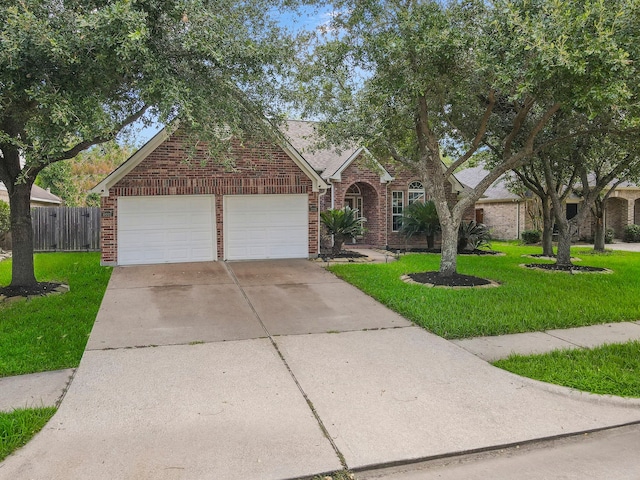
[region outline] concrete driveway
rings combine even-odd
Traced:
[[[32,442],[0,465],[0,478],[93,479],[277,479],[298,478],[346,468],[357,469],[477,450],[640,421],[640,405],[637,401],[582,394],[524,379],[496,369],[462,349],[415,326],[310,261],[227,262],[115,268],[82,362],[58,413]]]

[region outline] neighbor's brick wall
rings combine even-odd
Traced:
[[[514,240],[519,238],[519,233],[525,230],[526,216],[525,205],[521,204],[518,210],[518,202],[497,202],[495,203],[477,203],[475,208],[483,210],[484,218],[484,224],[490,228],[492,238],[498,240]]]
[[[307,194],[309,199],[309,256],[318,255],[318,238],[319,194],[312,191],[312,182],[279,146],[264,142],[249,146],[243,146],[238,143],[233,143],[232,152],[235,159],[235,168],[231,172],[215,160],[207,159],[204,147],[198,149],[188,164],[184,161],[189,157],[185,147],[186,138],[178,132],[172,135],[110,190],[108,197],[102,197],[101,205],[103,213],[101,233],[102,263],[111,264],[117,262],[117,197],[122,196],[188,195],[216,195],[215,199],[218,259],[224,259],[223,216],[223,196],[246,194]]]

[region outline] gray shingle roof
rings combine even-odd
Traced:
[[[31,200],[55,204],[61,204],[62,200],[57,196],[46,190],[34,184],[31,191]],[[7,190],[5,185],[0,181],[0,190]]]
[[[507,187],[504,174],[486,190],[482,198],[484,200],[489,200],[496,201],[503,200],[507,201],[522,200],[521,197],[509,191]],[[489,172],[481,166],[469,168],[455,173],[455,175],[458,180],[465,185],[471,188],[475,188],[480,182]]]
[[[333,149],[317,149],[313,146],[318,140],[316,129],[317,122],[297,120],[287,120],[284,133],[290,143],[309,163],[316,171],[320,172],[323,179],[327,179],[333,175],[344,163],[348,159],[358,150],[354,147],[345,148],[340,151]]]

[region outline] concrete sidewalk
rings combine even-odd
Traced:
[[[452,340],[452,342],[488,362],[506,358],[512,354],[528,355],[547,353],[555,350],[581,348],[589,348],[612,343],[624,343],[634,340],[640,340],[640,321],[636,322],[624,322],[603,324],[565,329],[557,329],[540,332],[533,332],[505,335]]]
[[[482,359],[491,362],[516,354],[524,355],[541,354],[561,349],[590,348],[605,344],[622,343],[635,340],[640,341],[640,321],[636,322],[620,322],[564,329],[558,329],[541,332],[531,332],[498,336],[478,337],[455,340],[450,341]],[[61,399],[74,373],[74,369],[63,370],[11,377],[0,378],[0,411],[10,411],[14,409],[47,406],[56,406]],[[127,335],[131,335],[132,327],[127,330],[114,329]],[[265,334],[262,330],[258,330],[257,337]],[[110,343],[109,348],[113,348],[114,343]],[[345,327],[344,322],[341,327]]]
[[[306,477],[343,468],[364,469],[458,454],[640,421],[640,401],[585,394],[518,377],[493,367],[462,348],[413,325],[310,261],[272,261],[115,268],[85,354],[64,400],[51,422],[26,446],[0,464],[0,478],[184,479],[216,478],[235,479],[278,479]]]

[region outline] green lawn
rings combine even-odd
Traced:
[[[401,256],[399,261],[387,264],[343,264],[331,266],[330,270],[397,312],[434,333],[449,339],[574,327],[601,323],[640,319],[640,254],[628,252],[610,252],[598,255],[587,249],[572,249],[573,255],[582,258],[582,265],[605,267],[614,270],[613,274],[572,274],[523,269],[518,265],[535,261],[520,256],[529,253],[540,253],[540,248],[515,246],[511,244],[495,243],[494,249],[506,253],[506,256],[458,256],[458,273],[493,279],[501,284],[500,288],[451,290],[404,283],[399,277],[404,274],[438,269],[440,255],[428,254],[410,254]]]
[[[9,304],[0,304],[0,377],[75,367],[79,364],[111,273],[111,268],[101,267],[98,253],[48,253],[35,255],[35,269],[38,280],[68,283],[71,291],[62,295],[37,298],[24,302]],[[5,286],[10,283],[11,260],[0,262],[0,285]]]
[[[640,342],[635,341],[623,344],[614,344],[588,349],[560,350],[546,354],[527,356],[513,355],[506,359],[495,362],[494,365],[517,374],[546,382],[565,386],[598,394],[607,394],[628,397],[640,397]]]
[[[26,409],[13,410],[13,412],[0,412],[0,462],[16,449],[24,445],[39,431],[40,431],[56,411],[56,407],[46,407],[48,408]]]

